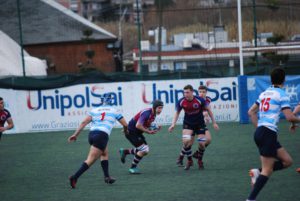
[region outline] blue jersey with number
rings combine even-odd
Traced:
[[[290,108],[289,97],[285,92],[283,89],[277,87],[271,86],[263,92],[260,95],[256,103],[259,107],[259,115],[258,126],[264,126],[276,132],[278,131],[277,123],[279,122],[280,114],[281,111],[285,109]]]
[[[102,131],[110,135],[111,131],[115,124],[116,120],[119,120],[123,118],[123,116],[114,108],[110,106],[101,106],[90,111],[89,114],[92,118],[91,126],[90,130],[93,131]]]

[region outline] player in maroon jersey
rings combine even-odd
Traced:
[[[140,172],[138,168],[137,167],[139,163],[145,155],[146,156],[149,152],[149,147],[143,134],[143,133],[152,134],[156,134],[160,129],[160,125],[157,130],[151,130],[150,127],[151,123],[155,120],[156,116],[160,114],[162,112],[163,106],[164,106],[162,101],[160,100],[155,100],[152,104],[152,108],[147,108],[137,113],[130,121],[128,127],[128,131],[129,131],[126,137],[129,141],[134,147],[135,148],[126,149],[120,148],[121,162],[125,164],[125,159],[128,154],[130,154],[134,155],[134,158],[132,162],[131,167],[128,171],[132,174],[139,174]]]
[[[216,122],[214,118],[213,113],[209,113],[205,108],[203,111],[203,113],[204,119],[206,124],[210,122],[211,119],[213,126],[215,130],[219,130],[218,124]],[[198,159],[198,164],[200,169],[202,169],[204,168],[203,161],[202,161],[205,149],[202,148],[204,146],[200,146],[199,144],[198,149],[193,155],[194,158]],[[198,88],[198,92],[199,96],[205,99],[208,108],[209,106],[210,108],[211,99],[208,95],[207,97],[207,87],[203,85],[200,85]],[[211,135],[209,130],[206,130],[204,135],[200,136],[200,139],[205,139],[205,148],[211,143]],[[194,135],[192,138],[192,144],[194,141]],[[199,140],[199,135],[198,138]]]
[[[4,108],[4,102],[2,97],[0,97],[0,141],[1,139],[2,133],[5,131],[10,129],[14,127],[13,121],[10,113],[7,109]],[[5,127],[5,122],[7,122],[7,124]]]
[[[184,110],[184,118],[183,123],[182,138],[183,146],[179,157],[177,161],[177,165],[183,165],[183,161],[184,155],[187,155],[188,160],[184,170],[189,170],[193,164],[192,155],[192,136],[197,134],[198,138],[197,140],[202,149],[205,149],[205,140],[206,142],[205,134],[207,129],[205,123],[203,115],[203,110],[206,109],[210,114],[211,111],[206,102],[202,97],[196,96],[193,95],[193,88],[190,84],[184,87],[184,97],[179,100],[176,105],[176,112],[173,119],[171,126],[169,128],[169,132],[172,132],[179,117],[179,115],[182,109]],[[199,159],[198,162],[199,164]]]

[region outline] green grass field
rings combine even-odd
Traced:
[[[254,129],[252,125],[241,125],[237,123],[221,123],[219,133],[211,130],[213,139],[212,144],[208,147],[204,158],[205,170],[198,170],[196,165],[186,172],[182,167],[177,167],[175,163],[181,147],[181,126],[177,126],[173,134],[169,134],[166,127],[159,133],[155,135],[145,135],[150,147],[150,154],[143,159],[139,166],[143,174],[138,175],[131,175],[127,172],[131,162],[131,157],[128,157],[125,164],[121,164],[118,153],[120,147],[131,147],[129,143],[119,129],[114,129],[109,142],[110,163],[110,173],[118,180],[114,185],[108,185],[104,183],[100,162],[96,162],[79,180],[76,189],[72,190],[68,182],[68,177],[75,172],[85,159],[88,152],[87,131],[82,133],[77,142],[69,144],[66,139],[72,132],[33,133],[14,135],[4,135],[0,144],[0,201],[7,201],[121,201],[245,201],[250,191],[250,180],[248,176],[249,168],[258,167],[260,163],[257,150],[252,139]],[[275,172],[257,199],[263,201],[300,201],[300,174],[294,171],[300,164],[300,132],[291,135],[288,131],[288,123],[280,123],[280,142],[290,153],[294,160],[293,166],[287,170]]]

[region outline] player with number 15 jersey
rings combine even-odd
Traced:
[[[279,121],[281,111],[287,108],[290,108],[289,98],[287,94],[286,94],[284,90],[278,87],[271,86],[262,93],[260,95],[256,103],[259,107],[259,112],[258,127],[260,126],[264,126],[276,132],[278,131],[277,124]]]

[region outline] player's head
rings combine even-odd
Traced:
[[[164,104],[161,100],[155,100],[152,102],[152,106],[154,113],[155,111],[155,114],[159,115],[162,111]]]
[[[271,73],[271,81],[273,85],[283,85],[283,84],[285,81],[285,71],[281,68],[274,68]]]
[[[184,90],[184,97],[189,100],[192,100],[193,98],[193,87],[191,85],[187,85],[183,88]]]
[[[203,85],[200,85],[198,88],[198,93],[200,97],[205,98],[207,93],[207,87]]]
[[[3,110],[4,108],[4,102],[2,97],[0,97],[0,110]]]
[[[105,93],[102,98],[102,104],[105,105],[112,105],[112,94],[110,93]]]

